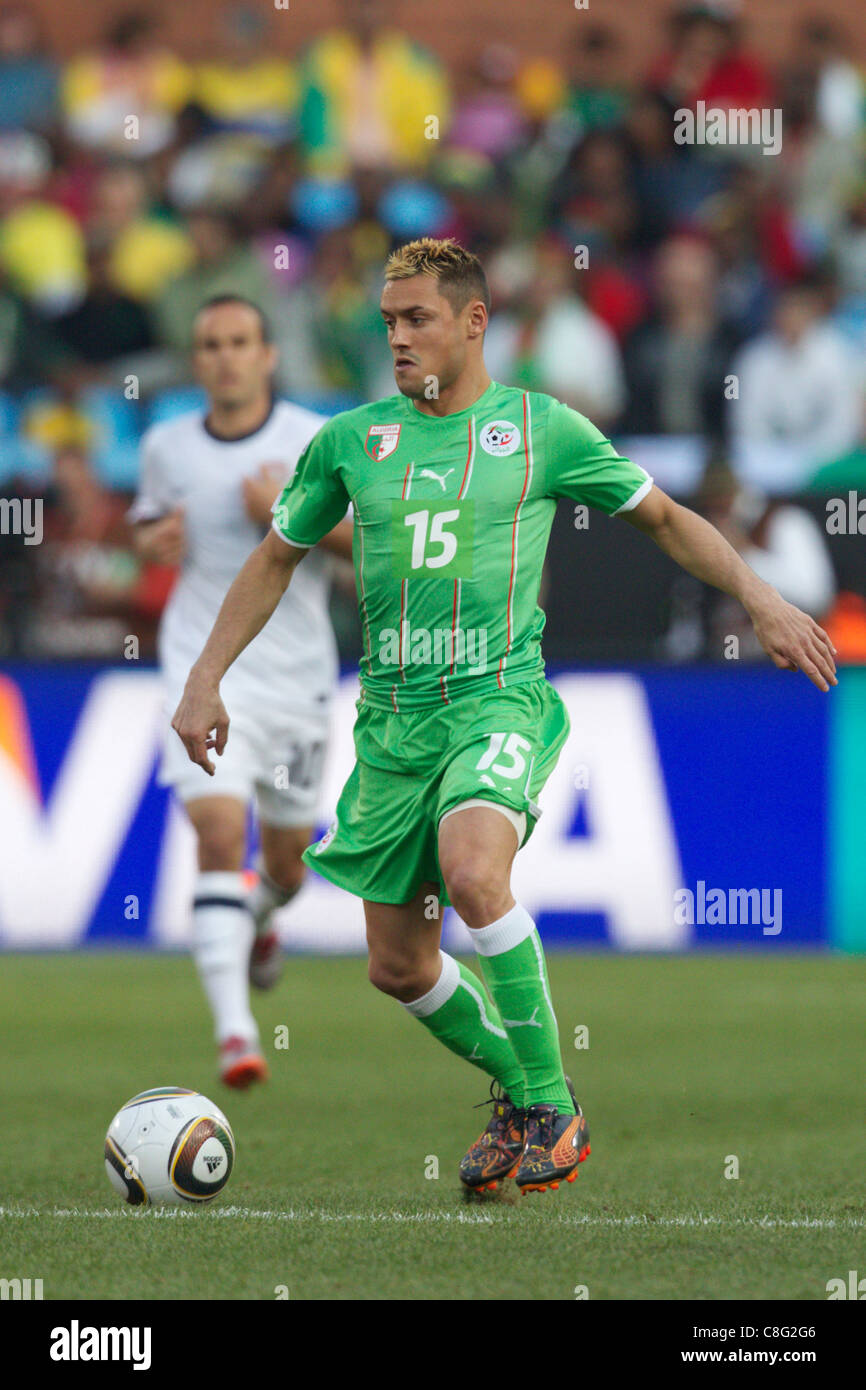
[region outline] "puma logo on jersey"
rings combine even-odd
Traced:
[[[423,468],[419,476],[422,478],[428,477],[434,479],[441,484],[444,493],[446,489],[446,479],[454,469],[449,469],[444,475],[440,475],[433,470],[428,468]]]
[[[507,1027],[528,1026],[533,1026],[541,1028],[543,1026],[541,1022],[537,1020],[536,1016],[540,1006],[537,1006],[528,1020],[520,1021],[507,1019],[503,1018],[503,1022]]]

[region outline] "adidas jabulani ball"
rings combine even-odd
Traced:
[[[207,1203],[223,1190],[231,1174],[235,1155],[235,1141],[228,1121],[220,1109],[199,1092],[176,1087],[162,1087],[140,1093],[125,1104],[112,1121],[105,1139],[105,1167],[111,1185],[131,1205],[170,1205]]]

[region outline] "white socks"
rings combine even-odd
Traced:
[[[216,1041],[222,1043],[232,1036],[238,1036],[251,1043],[258,1043],[258,1030],[249,1006],[248,968],[253,926],[241,872],[199,872],[196,882],[193,906],[193,956],[214,1017]]]

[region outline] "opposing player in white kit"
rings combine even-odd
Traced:
[[[193,907],[193,953],[214,1017],[222,1080],[240,1089],[268,1075],[249,1001],[249,981],[263,988],[275,983],[283,962],[270,916],[299,890],[305,870],[300,855],[311,840],[328,732],[329,707],[339,664],[327,607],[332,563],[324,549],[351,559],[352,521],[344,520],[309,554],[269,624],[235,664],[222,687],[233,737],[212,778],[191,762],[176,735],[168,728],[160,776],[184,804],[197,836],[198,870]],[[193,338],[194,372],[208,395],[209,408],[154,426],[143,436],[139,490],[130,514],[140,555],[156,563],[182,565],[180,577],[163,614],[158,641],[168,713],[177,706],[189,670],[202,649],[230,583],[272,522],[271,507],[324,418],[271,395],[276,354],[262,310],[240,297],[221,296],[208,302],[196,316]],[[243,877],[249,804],[255,797],[261,847],[256,885],[247,893]]]

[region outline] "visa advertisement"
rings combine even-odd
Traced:
[[[866,945],[866,668],[844,669],[838,687],[823,696],[803,678],[766,668],[548,670],[572,720],[570,738],[541,797],[543,815],[515,863],[512,886],[552,948],[679,951],[697,948],[865,949]],[[155,778],[166,721],[158,671],[115,667],[8,667],[0,676],[0,950],[130,946],[169,949],[186,947],[195,867],[195,840],[183,812]],[[310,872],[304,891],[277,917],[281,934],[289,950],[327,953],[365,950],[361,901]],[[317,837],[325,831],[354,758],[351,733],[358,690],[355,674],[345,674],[338,687]],[[443,943],[453,951],[469,947],[467,929],[449,908],[443,924]]]

